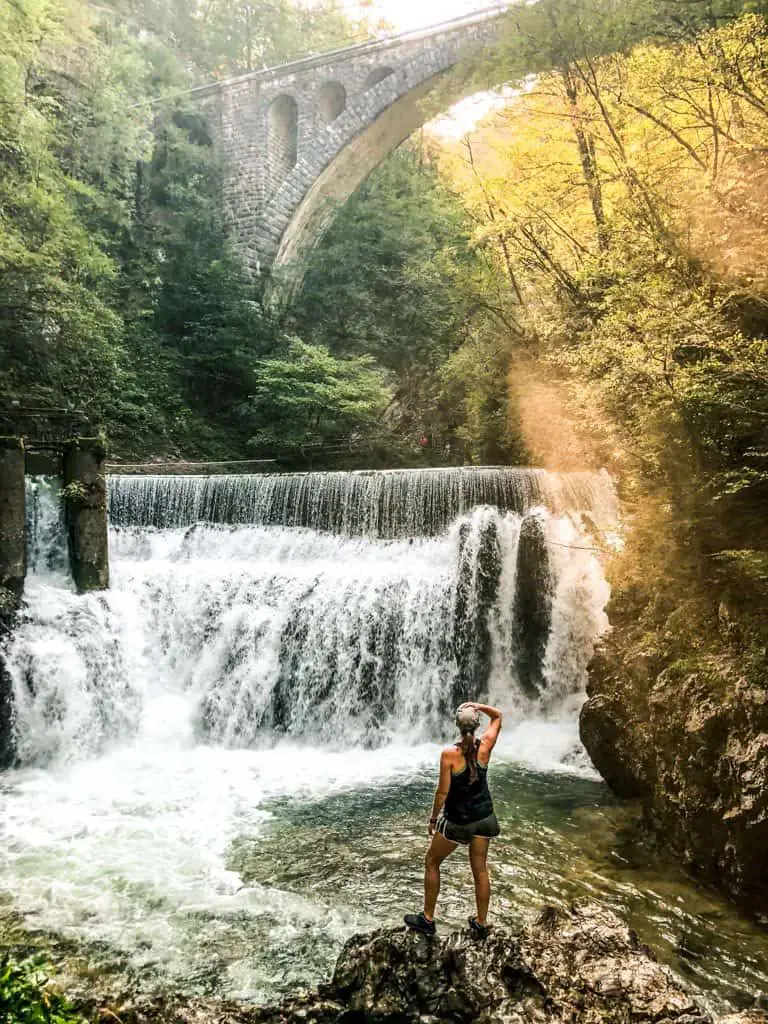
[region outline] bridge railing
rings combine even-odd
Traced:
[[[214,92],[233,83],[256,79],[268,79],[327,64],[333,60],[361,56],[408,42],[416,41],[477,24],[500,17],[519,4],[519,0],[500,0],[495,5],[430,26],[411,30],[315,54],[279,65],[243,73],[217,82],[207,83],[190,90],[190,94],[199,95]]]

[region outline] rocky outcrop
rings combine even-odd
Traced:
[[[12,682],[4,660],[2,648],[4,626],[2,613],[0,616],[0,771],[10,768],[14,764],[15,756],[15,751],[13,731],[13,701]]]
[[[699,635],[689,637],[685,615],[698,626],[703,618],[698,608],[679,609],[661,625],[642,623],[640,613],[615,598],[610,611],[614,629],[591,664],[587,701],[581,716],[581,738],[597,769],[618,796],[641,799],[646,822],[670,853],[677,854],[692,873],[717,886],[754,914],[768,914],[768,677],[758,663],[766,649],[754,641],[754,629],[739,643],[734,613],[720,611],[719,621],[713,616],[699,628]],[[743,652],[760,649],[750,660]]]
[[[26,508],[25,487],[25,455],[24,444],[21,438],[0,436],[0,614],[7,613],[18,607],[23,590],[26,571],[26,546],[25,523]]]
[[[0,772],[12,767],[15,761],[15,742],[13,726],[14,708],[12,680],[5,661],[5,648],[16,622],[17,615],[15,598],[8,600],[8,592],[0,586]]]
[[[516,562],[516,586],[514,616],[516,625],[515,632],[515,674],[526,693],[531,697],[538,697],[545,685],[543,671],[544,659],[552,625],[553,576],[548,545],[542,518],[536,514],[526,516],[521,523]]]
[[[397,928],[350,939],[340,957],[331,983],[314,992],[273,1008],[251,1008],[194,1001],[156,1002],[88,1008],[91,1019],[120,1020],[125,1024],[322,1024],[576,1024],[711,1024],[713,1020],[682,991],[669,973],[614,914],[596,905],[584,905],[565,912],[548,907],[535,924],[514,933],[498,927],[486,941],[464,932],[432,939]],[[768,1024],[768,1016],[759,1011],[727,1017],[718,1024]]]

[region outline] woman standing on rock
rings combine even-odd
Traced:
[[[468,846],[476,893],[477,916],[469,919],[470,928],[482,938],[488,935],[487,917],[490,898],[490,885],[487,868],[487,856],[490,839],[498,836],[500,832],[487,782],[488,765],[502,725],[502,714],[497,708],[475,703],[465,703],[456,712],[456,724],[461,734],[461,740],[441,753],[439,782],[429,823],[429,834],[432,839],[425,861],[425,897],[423,913],[406,915],[405,922],[410,929],[430,935],[435,934],[434,914],[440,888],[440,864],[460,845]],[[480,739],[475,738],[482,712],[490,718],[490,723]]]

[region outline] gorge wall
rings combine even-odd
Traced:
[[[596,767],[618,795],[641,800],[645,818],[666,853],[677,853],[690,871],[728,893],[751,913],[768,914],[768,678],[765,674],[765,627],[760,614],[760,597],[745,578],[739,591],[720,591],[712,587],[683,601],[644,586],[617,586],[609,611],[614,631],[604,639],[590,668],[589,698],[581,713],[581,737]]]

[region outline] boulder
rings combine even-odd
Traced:
[[[545,686],[543,667],[552,621],[552,608],[554,580],[548,544],[542,519],[539,515],[533,514],[525,517],[521,523],[516,562],[516,589],[514,603],[515,635],[515,674],[527,696],[537,698]]]
[[[496,927],[485,941],[465,931],[431,939],[396,927],[353,938],[344,947],[330,983],[273,1008],[251,1008],[240,1005],[187,1000],[153,1002],[97,1009],[91,1003],[89,1017],[106,1021],[118,1018],[125,1024],[371,1024],[631,1024],[715,1024],[679,986],[667,968],[659,964],[628,927],[611,911],[591,903],[565,911],[547,907],[536,923],[515,931]],[[768,1014],[755,1011],[725,1017],[716,1024],[768,1024]]]

